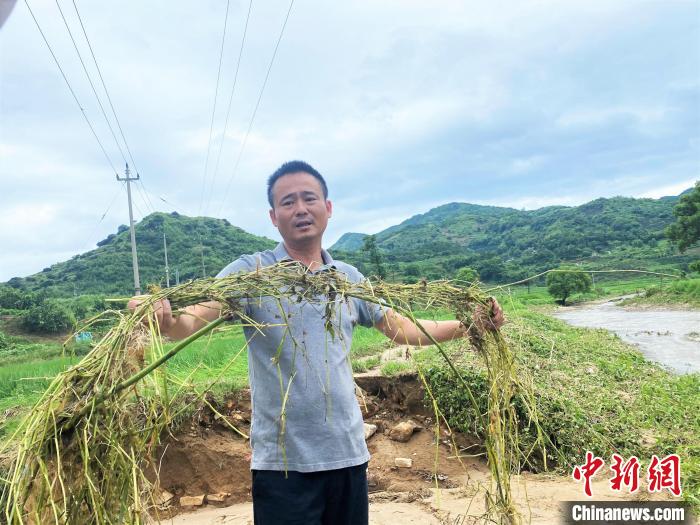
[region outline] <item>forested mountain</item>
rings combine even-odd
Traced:
[[[598,199],[576,207],[554,206],[528,211],[463,203],[450,203],[418,215],[376,234],[377,245],[389,279],[452,278],[458,269],[466,266],[476,269],[483,281],[511,281],[557,266],[563,262],[582,264],[589,268],[685,269],[688,262],[698,259],[700,249],[692,249],[684,256],[678,255],[664,236],[664,228],[674,221],[673,209],[679,198],[643,199],[616,197]],[[163,284],[165,280],[163,237],[166,233],[172,284],[177,268],[181,281],[216,273],[238,255],[275,247],[275,241],[250,234],[224,220],[202,217],[191,218],[177,214],[153,213],[135,225],[142,286],[152,283]],[[118,232],[99,242],[96,249],[51,266],[32,276],[11,279],[7,284],[30,291],[43,290],[49,295],[62,296],[87,293],[130,294],[133,289],[129,230],[121,225]],[[330,249],[334,256],[356,265],[367,275],[376,274],[367,253],[362,250],[365,234],[348,232]]]
[[[227,264],[242,254],[266,249],[277,245],[274,241],[248,233],[225,220],[202,217],[191,218],[174,213],[153,213],[136,224],[136,234],[141,283],[144,288],[148,283],[165,284],[165,274],[163,232],[166,236],[171,283],[175,282],[176,269],[181,281],[206,275],[214,275]],[[49,294],[63,296],[76,294],[99,293],[127,295],[133,293],[133,278],[129,229],[125,226],[120,226],[119,231],[97,243],[97,249],[75,256],[67,261],[57,263],[32,276],[11,279],[7,284],[31,291],[43,290]]]
[[[673,208],[679,197],[666,197],[659,199],[641,199],[616,197],[598,199],[576,207],[554,206],[529,211],[461,203],[450,203],[416,216],[376,234],[377,245],[389,268],[402,275],[425,276],[432,278],[452,275],[458,267],[471,266],[479,270],[482,279],[493,280],[515,278],[532,272],[557,266],[563,261],[584,262],[590,265],[615,263],[616,267],[683,264],[686,258],[673,256],[673,249],[665,239],[663,228],[674,221]],[[361,251],[363,234],[353,233],[342,237],[331,249],[362,266],[367,257]]]

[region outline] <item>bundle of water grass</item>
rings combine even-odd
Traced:
[[[479,408],[468,386],[441,346],[417,323],[426,337],[433,342],[473,402],[473,409],[488,433],[484,445],[493,480],[488,496],[489,520],[502,523],[518,523],[521,519],[511,500],[510,473],[519,470],[528,455],[517,445],[518,421],[511,401],[516,394],[524,401],[529,424],[538,425],[534,397],[516,367],[512,354],[499,333],[488,328],[490,298],[477,287],[458,287],[448,281],[424,282],[412,285],[365,281],[355,284],[334,269],[312,273],[298,263],[287,262],[217,279],[201,279],[152,293],[133,312],[109,311],[100,316],[117,316],[113,327],[80,362],[57,377],[18,428],[5,455],[11,457],[0,482],[0,507],[4,520],[12,524],[142,523],[159,521],[153,488],[144,472],[158,462],[154,455],[162,436],[180,409],[172,400],[182,398],[184,383],[170,381],[165,363],[189,344],[233,318],[260,331],[265,327],[245,315],[244,301],[273,298],[282,310],[283,299],[326,304],[327,330],[333,330],[334,309],[328,305],[354,297],[393,309],[415,321],[414,309],[446,308],[467,326],[471,345],[483,357],[491,387],[487,414]],[[165,297],[177,308],[212,300],[224,305],[220,317],[165,352],[152,309]],[[543,436],[536,453],[546,459]]]

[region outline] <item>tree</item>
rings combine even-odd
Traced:
[[[484,258],[477,262],[478,273],[483,280],[488,282],[497,281],[503,277],[505,267],[501,258],[495,254],[485,254]]]
[[[413,277],[419,277],[420,275],[420,267],[415,263],[408,263],[404,268],[404,273],[406,276]]]
[[[455,279],[459,281],[473,282],[479,280],[479,275],[477,271],[470,267],[466,266],[457,270],[455,275]]]
[[[561,268],[556,271],[547,274],[546,283],[550,295],[561,300],[562,305],[566,305],[566,299],[575,293],[590,291],[592,282],[589,274],[579,270],[565,268]]]
[[[676,222],[667,227],[665,231],[668,238],[676,244],[680,252],[683,253],[696,242],[700,241],[700,181],[697,181],[692,191],[680,197],[679,203],[674,207],[673,214],[677,217]]]
[[[22,324],[25,329],[32,333],[46,333],[53,334],[65,332],[73,327],[76,321],[74,314],[65,306],[53,300],[48,300],[29,309],[21,318]]]
[[[384,279],[386,275],[382,262],[382,258],[376,243],[376,239],[374,235],[365,236],[362,250],[369,253],[370,260],[376,272],[376,274],[379,278]]]

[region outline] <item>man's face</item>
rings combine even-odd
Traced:
[[[332,212],[332,206],[330,201],[324,199],[323,192],[320,182],[310,174],[302,172],[283,175],[275,183],[272,189],[272,194],[274,207],[270,211],[270,216],[273,223],[278,229],[283,239],[288,243],[294,245],[307,244],[321,238]]]

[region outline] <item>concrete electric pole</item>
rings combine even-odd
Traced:
[[[165,231],[163,231],[163,241],[164,247],[165,263],[166,283],[166,287],[169,288],[170,286],[170,273],[169,269],[168,260],[167,243],[166,238]]]
[[[127,163],[126,162],[125,177],[121,178],[117,175],[116,177],[118,181],[126,181],[128,199],[130,232],[134,283],[135,295],[141,295],[141,291],[139,273],[136,244],[134,222],[133,218],[132,203],[130,184],[131,181],[136,181],[140,178],[139,174],[134,178],[129,178],[130,171]]]

